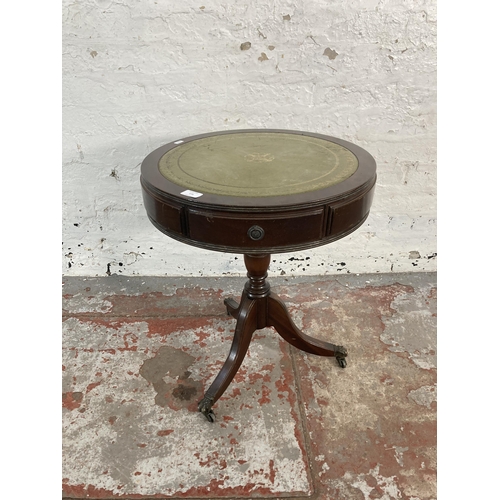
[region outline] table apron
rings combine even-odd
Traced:
[[[368,216],[373,198],[375,182],[368,188],[352,197],[314,207],[299,207],[294,210],[286,209],[279,210],[274,207],[272,211],[235,211],[228,207],[215,207],[211,209],[193,207],[175,200],[161,198],[143,186],[143,195],[145,207],[150,219],[158,229],[173,238],[191,245],[212,250],[237,253],[268,252],[275,253],[311,248],[329,243],[347,235],[359,227]]]

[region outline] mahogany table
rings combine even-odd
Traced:
[[[323,135],[298,131],[257,129],[228,131],[197,135],[172,142],[155,150],[144,159],[141,169],[141,182],[145,209],[152,224],[168,236],[184,243],[210,250],[243,254],[248,276],[239,304],[233,299],[224,299],[228,314],[237,319],[234,337],[229,355],[221,370],[199,404],[198,409],[211,423],[216,418],[211,407],[222,395],[236,374],[246,354],[254,331],[271,326],[288,342],[297,348],[312,354],[335,357],[341,367],[345,368],[347,352],[344,347],[315,339],[301,332],[293,322],[284,303],[272,290],[266,279],[271,254],[297,251],[324,245],[346,236],[361,226],[369,214],[376,180],[376,164],[374,158],[362,148],[343,140]]]

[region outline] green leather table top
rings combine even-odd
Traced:
[[[211,136],[179,144],[161,157],[158,166],[161,175],[170,181],[198,193],[245,197],[259,197],[289,195],[317,190],[338,184],[353,175],[358,167],[358,159],[350,150],[336,143],[314,137],[275,132],[271,133],[243,132],[231,134]]]

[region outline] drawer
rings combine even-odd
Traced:
[[[145,208],[150,218],[167,230],[182,234],[182,212],[183,208],[172,203],[168,203],[162,200],[161,201],[151,195],[147,195],[143,190],[143,197]]]
[[[188,216],[189,237],[197,241],[215,245],[252,249],[273,248],[290,245],[299,245],[320,240],[323,233],[323,220],[324,208],[320,208],[299,212],[284,212],[263,214],[214,212],[194,209],[188,209]]]
[[[348,232],[358,225],[369,213],[373,198],[374,192],[374,185],[367,194],[366,192],[361,196],[339,206],[334,204],[330,206],[329,217],[330,221],[327,225],[327,236],[337,234]]]

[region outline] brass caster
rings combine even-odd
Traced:
[[[345,359],[343,358],[337,358],[338,363],[341,368],[346,368],[347,364]]]
[[[215,414],[211,408],[213,403],[213,398],[212,398],[205,396],[200,402],[198,405],[198,409],[200,413],[201,413],[205,416],[208,421],[212,423],[215,422]]]
[[[347,350],[342,346],[335,346],[336,351],[335,356],[340,367],[342,368],[346,368],[347,364],[346,359],[345,359],[347,355]]]

